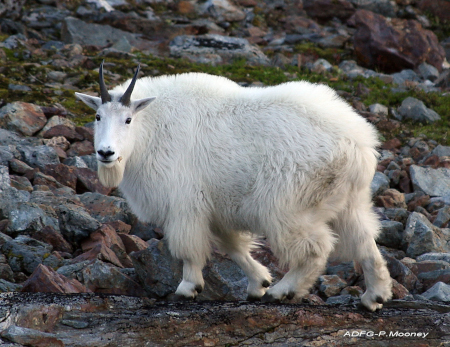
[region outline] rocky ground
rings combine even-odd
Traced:
[[[175,289],[181,276],[181,264],[170,257],[163,238],[164,229],[137,221],[118,190],[104,188],[98,181],[93,144],[92,113],[73,97],[74,90],[97,95],[98,65],[105,59],[107,85],[114,86],[130,77],[139,62],[143,75],[199,71],[224,75],[244,85],[266,85],[299,79],[329,84],[363,116],[379,128],[383,140],[378,168],[372,184],[374,202],[383,227],[378,243],[394,280],[394,298],[399,305],[415,305],[416,313],[436,304],[441,316],[433,320],[437,332],[427,345],[444,344],[449,333],[437,327],[446,323],[450,291],[450,148],[447,129],[450,116],[450,70],[446,58],[450,59],[450,2],[443,0],[366,0],[288,0],[274,1],[252,0],[165,1],[149,0],[38,0],[2,1],[0,7],[0,292],[6,292],[0,298],[0,306],[22,299],[29,305],[41,298],[23,292],[80,293],[79,300],[88,297],[104,300],[100,293],[152,298],[151,304],[163,305]],[[353,307],[364,289],[363,276],[355,271],[352,264],[330,261],[325,274],[321,276],[309,296],[287,310],[299,307],[320,316],[323,311],[332,316],[334,307]],[[239,301],[245,298],[246,278],[226,255],[216,252],[204,272],[207,285],[199,300]],[[53,328],[22,324],[13,314],[0,325],[0,342],[13,346],[38,344],[23,339],[34,331],[14,334],[13,329],[26,328],[50,333]],[[253,255],[269,268],[276,279],[280,279],[286,270],[279,267],[267,244],[262,240],[262,246]],[[211,334],[195,341],[202,345],[239,344],[244,340],[216,341]],[[364,315],[352,322],[365,329],[368,324]],[[64,345],[62,341],[42,345]],[[325,321],[333,327],[334,318]],[[380,317],[371,315],[371,323]]]

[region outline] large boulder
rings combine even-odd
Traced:
[[[432,31],[424,29],[418,21],[414,20],[406,20],[394,18],[389,20],[381,15],[365,10],[358,10],[349,21],[356,26],[356,31],[354,37],[354,43],[355,53],[358,60],[359,64],[372,68],[379,69],[388,73],[398,72],[404,69],[413,69],[418,67],[421,63],[426,62],[441,71],[443,62],[445,58],[445,52],[443,48],[439,43],[438,39]]]
[[[445,196],[450,195],[450,169],[446,168],[441,168],[435,169],[428,167],[422,167],[415,165],[411,165],[410,169],[410,173],[413,186],[415,191],[422,191],[426,194],[433,196]]]

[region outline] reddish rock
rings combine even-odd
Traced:
[[[46,117],[39,106],[23,102],[15,102],[8,104],[0,109],[0,127],[17,132],[26,136],[32,136],[44,127],[47,121]]]
[[[446,168],[450,168],[450,157],[443,156],[445,157],[440,157],[440,162],[438,166],[439,167]]]
[[[10,175],[10,185],[15,188],[19,190],[26,190],[24,191],[32,192],[33,190],[33,188],[29,179],[24,176],[22,176]]]
[[[380,207],[389,208],[406,208],[405,198],[403,194],[398,191],[394,189],[386,189],[388,190],[384,191],[382,195],[375,198],[376,205]]]
[[[422,195],[414,198],[408,203],[407,207],[408,211],[414,211],[418,208],[416,207],[424,207],[430,203],[430,196],[428,195]]]
[[[83,251],[88,252],[94,249],[96,250],[88,254],[89,257],[99,252],[105,261],[107,258],[109,262],[121,267],[132,267],[132,261],[128,256],[124,244],[119,236],[113,228],[105,224],[101,228],[91,234],[89,238],[81,243]],[[104,249],[105,247],[114,253],[117,259],[111,256],[110,252]]]
[[[50,118],[57,115],[58,116],[66,116],[68,111],[62,108],[54,107],[41,106],[42,111],[48,119],[49,118]]]
[[[13,173],[15,173],[23,175],[27,173],[28,172],[32,172],[35,170],[27,164],[15,158],[9,161],[10,170],[11,169]]]
[[[39,185],[46,186],[52,188],[58,189],[64,187],[64,185],[60,183],[53,177],[49,175],[46,175],[41,172],[35,172],[33,180],[33,185]]]
[[[107,195],[111,192],[111,188],[104,187],[100,182],[98,176],[96,172],[88,168],[77,168],[75,172],[78,180],[76,190],[79,195],[86,192],[97,192],[102,194]]]
[[[61,124],[53,127],[46,131],[43,135],[44,138],[49,139],[53,137],[63,136],[64,137],[69,141],[71,142],[76,141],[80,141],[84,140],[84,137],[76,131],[73,128],[66,125]]]
[[[303,0],[303,8],[307,13],[311,17],[323,22],[330,20],[335,17],[345,20],[354,14],[355,10],[354,6],[350,2],[343,0]]]
[[[400,172],[399,187],[399,188],[403,193],[408,194],[412,192],[413,190],[411,181],[407,171],[403,170]]]
[[[435,168],[439,167],[440,162],[440,158],[436,155],[432,155],[426,159],[423,163],[423,165],[430,166],[433,168]]]
[[[55,149],[60,148],[65,155],[65,152],[65,151],[69,149],[70,145],[70,142],[63,136],[57,136],[49,139],[45,139],[44,142],[45,145],[55,148]],[[67,155],[64,156],[68,157],[67,156]]]
[[[115,220],[117,221],[107,222],[104,224],[108,225],[114,229],[119,235],[119,237],[121,233],[124,234],[129,234],[131,230],[131,225],[127,224],[120,220]]]
[[[73,249],[71,245],[66,241],[60,232],[56,231],[53,227],[49,226],[45,226],[44,228],[40,230],[35,232],[32,236],[33,238],[47,243],[53,246],[53,249],[60,252],[72,253]]]
[[[98,259],[105,262],[108,262],[120,268],[124,268],[124,266],[116,255],[112,250],[101,243],[96,243],[90,250],[84,253],[73,259],[73,263],[77,263],[82,262],[88,260],[93,260]]]
[[[74,279],[69,279],[64,276],[59,274],[52,269],[42,264],[39,264],[29,279],[25,282],[21,292],[42,292],[65,293],[85,293],[90,291],[78,281]]]
[[[409,292],[407,288],[398,282],[394,279],[392,279],[393,286],[392,287],[392,292],[393,296],[392,299],[402,299],[408,295],[409,295]]]
[[[79,156],[88,155],[94,153],[94,148],[93,143],[87,140],[83,140],[85,141],[78,142],[74,142],[71,146],[69,150],[68,149],[67,154],[69,157],[74,156]]]
[[[119,235],[125,247],[127,254],[130,254],[131,252],[144,250],[145,249],[149,247],[149,245],[143,240],[137,236],[134,235],[120,234]]]
[[[94,141],[94,129],[82,126],[81,127],[77,127],[76,126],[75,131],[79,134],[85,139],[93,143]]]
[[[307,31],[320,32],[322,28],[313,20],[303,16],[295,15],[290,15],[285,18],[283,22],[283,27],[286,32],[291,33],[301,33],[305,29],[309,30]]]
[[[78,177],[77,179],[76,168],[68,166],[64,164],[53,164],[51,165],[47,165],[43,170],[45,174],[53,177],[59,182],[64,185],[76,190]]]
[[[357,30],[354,36],[354,44],[355,54],[360,65],[380,70],[389,73],[396,72],[406,69],[414,69],[424,62],[431,64],[440,71],[445,57],[445,52],[434,33],[429,30],[423,29],[420,23],[415,20],[405,20],[394,18],[390,21],[378,14],[365,10],[358,10],[350,20],[350,23],[354,24]]]
[[[387,150],[393,150],[398,148],[401,147],[401,142],[398,138],[394,138],[392,139],[387,141],[382,144],[381,148]]]

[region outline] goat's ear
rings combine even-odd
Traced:
[[[75,92],[76,97],[82,101],[88,106],[97,111],[97,109],[101,106],[102,102],[101,98],[80,93]]]
[[[146,108],[148,105],[156,99],[156,97],[149,97],[151,98],[147,98],[136,100],[131,102],[131,109],[132,109],[134,114],[139,112]]]

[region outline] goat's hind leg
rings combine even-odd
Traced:
[[[382,308],[382,304],[391,298],[392,294],[392,281],[385,261],[379,251],[375,242],[376,237],[379,229],[379,223],[377,217],[371,210],[370,203],[357,203],[358,207],[352,207],[340,214],[338,218],[333,224],[333,228],[339,236],[339,242],[336,246],[335,253],[337,257],[346,260],[352,259],[363,269],[366,287],[366,291],[361,298],[361,302],[368,310],[373,311]]]
[[[250,253],[253,248],[257,246],[251,234],[247,233],[230,232],[228,233],[221,234],[218,240],[217,244],[221,250],[228,254],[233,261],[243,270],[248,279],[247,296],[247,300],[253,301],[258,300],[265,294],[272,281],[272,277],[268,269],[253,258]]]
[[[283,230],[276,235],[272,235],[269,239],[275,254],[280,260],[281,264],[289,264],[289,270],[281,280],[273,287],[268,290],[261,300],[264,302],[279,302],[285,299],[299,298],[307,295],[317,279],[323,272],[326,265],[327,259],[332,249],[335,240],[328,226],[324,223],[313,223],[307,227],[306,223],[297,230]]]

